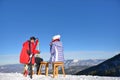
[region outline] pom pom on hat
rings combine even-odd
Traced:
[[[53,36],[52,40],[60,39],[61,36],[60,35],[57,35]]]

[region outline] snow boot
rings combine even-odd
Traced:
[[[28,71],[26,69],[24,72],[24,76],[27,77],[28,73]]]

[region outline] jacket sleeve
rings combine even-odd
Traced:
[[[33,48],[33,50],[35,50],[38,44],[38,40],[37,39]]]
[[[55,45],[51,45],[50,48],[50,53],[53,55],[55,52]]]
[[[38,44],[38,40],[36,40],[34,47],[33,45],[32,53],[34,54],[39,53],[39,50],[36,50],[36,48]]]

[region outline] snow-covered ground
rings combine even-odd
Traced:
[[[120,80],[120,77],[105,77],[95,76],[91,76],[79,75],[81,76],[73,75],[66,75],[66,77],[62,76],[64,75],[59,75],[58,77],[54,78],[52,78],[52,74],[47,75],[49,76],[41,75],[37,76],[39,75],[33,75],[33,79],[32,80]],[[28,75],[28,77],[24,77],[21,73],[0,73],[0,80],[31,80],[29,77]]]

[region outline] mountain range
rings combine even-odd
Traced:
[[[72,60],[65,60],[64,64],[65,62],[65,70],[66,74],[73,74],[84,69],[89,67],[94,66],[106,60],[104,59],[96,59],[82,60],[76,60],[70,59]],[[0,68],[0,72],[5,73],[16,73],[14,72],[22,73],[23,71],[23,69],[24,65],[20,64],[14,64],[10,65],[1,65]],[[49,65],[49,73],[53,72],[52,71],[52,67],[53,66]],[[44,71],[44,68],[43,69]]]
[[[107,60],[106,60],[103,62],[99,64],[88,68],[83,70],[76,73],[76,75],[92,75],[105,76],[120,76],[120,53],[114,56],[115,57],[110,58]]]
[[[65,60],[65,73],[67,74],[82,75],[91,75],[106,76],[120,76],[120,53],[116,55],[111,58],[107,59],[108,60],[102,59],[95,59],[81,60],[77,60],[73,59],[69,60]],[[11,65],[1,65],[0,68],[0,72],[3,73],[12,73],[16,72],[21,73],[23,72],[23,69],[24,65],[20,64],[15,64]],[[52,73],[52,65],[49,65],[49,73]],[[59,69],[60,74],[61,73],[61,69]],[[44,71],[44,70],[45,69],[41,70]]]

